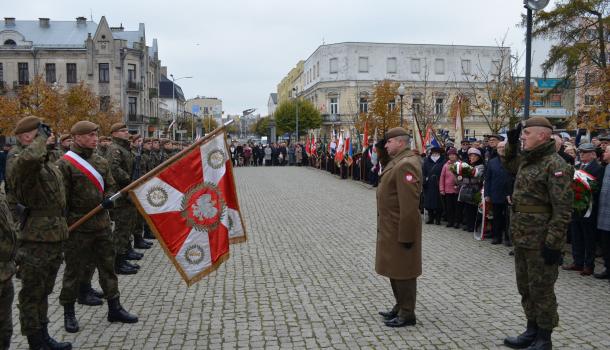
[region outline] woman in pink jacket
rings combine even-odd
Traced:
[[[449,167],[455,163],[458,159],[457,152],[454,147],[447,151],[447,155],[449,159],[444,165],[442,169],[439,181],[439,188],[441,196],[445,199],[446,218],[448,222],[447,227],[452,227],[459,228],[462,220],[458,207],[457,196],[458,198],[458,189],[456,176],[450,171]]]

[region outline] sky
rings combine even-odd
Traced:
[[[94,1],[68,0],[12,2],[10,7],[3,10],[3,17],[14,17],[18,20],[36,20],[40,17],[48,17],[52,20],[72,20],[81,15],[98,22],[105,15],[111,27],[123,25],[126,30],[137,30],[139,23],[145,23],[147,40],[150,46],[154,37],[158,39],[160,59],[174,77],[193,76],[178,82],[188,99],[198,95],[222,98],[224,114],[240,114],[245,109],[254,108],[263,116],[267,114],[267,103],[270,93],[276,92],[277,85],[299,60],[304,60],[322,44],[352,41],[427,44],[484,45],[497,46],[505,36],[505,46],[510,46],[513,53],[523,53],[525,30],[517,25],[525,11],[521,0],[327,0],[292,1],[288,0],[180,0],[166,1],[114,0]]]

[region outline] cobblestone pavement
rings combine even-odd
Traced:
[[[214,273],[190,288],[186,286],[157,245],[146,253],[141,270],[136,276],[120,276],[121,300],[126,309],[139,315],[141,322],[131,325],[110,324],[106,320],[106,306],[96,307],[76,306],[81,329],[76,335],[63,331],[63,316],[57,297],[61,285],[59,277],[54,293],[50,298],[51,333],[81,349],[229,349],[237,348],[296,349],[332,348],[337,349],[371,348],[376,349],[472,349],[501,348],[504,335],[520,333],[525,323],[514,279],[514,267],[508,248],[474,240],[471,234],[441,226],[424,225],[424,274],[418,281],[417,326],[398,329],[385,328],[377,312],[392,306],[392,294],[388,280],[377,275],[374,270],[376,224],[375,190],[359,183],[343,180],[317,169],[293,168],[238,168],[236,172],[239,196],[250,241],[232,247],[231,258]],[[553,336],[557,349],[610,349],[610,286],[608,282],[561,271],[557,285],[560,325]],[[13,346],[22,349],[28,345],[19,332],[16,304],[14,308],[15,332]]]

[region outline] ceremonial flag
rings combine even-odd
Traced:
[[[345,160],[349,167],[350,164],[351,166],[352,161],[351,146],[351,140],[349,131],[350,130],[346,131],[346,137],[344,142],[343,153]]]
[[[462,96],[458,97],[458,104],[454,127],[455,131],[455,142],[454,144],[459,147],[458,145],[460,145],[463,137],[463,120],[461,115],[462,103]]]
[[[305,148],[306,153],[309,157],[311,154],[309,138],[309,134],[306,139]]]
[[[314,154],[315,156],[317,148],[315,139],[315,135],[312,135],[311,146],[310,148],[313,155]]]
[[[364,128],[364,132],[362,148],[362,152],[366,151],[365,150],[368,146],[368,124],[365,120]]]
[[[417,121],[414,116],[413,128],[414,126],[414,136],[413,141],[414,145],[411,147],[415,149],[420,153],[425,153],[425,146],[421,131],[419,127],[419,125]]]
[[[228,150],[224,128],[207,136],[172,158],[151,172],[153,175],[131,190],[130,194],[136,206],[155,234],[168,257],[189,286],[219,267],[229,256],[229,244],[246,241],[246,234],[239,208],[230,155]]]
[[[335,161],[336,163],[340,163],[343,159],[344,155],[344,146],[343,133],[340,133],[337,148],[336,146]]]

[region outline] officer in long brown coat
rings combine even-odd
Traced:
[[[386,326],[393,327],[402,327],[416,324],[415,308],[416,300],[416,278],[421,275],[422,268],[421,253],[421,217],[419,211],[419,203],[422,184],[421,180],[422,174],[420,157],[408,148],[408,135],[406,129],[398,127],[389,130],[386,135],[386,142],[385,147],[391,159],[381,173],[377,190],[377,205],[378,209],[377,224],[378,228],[377,235],[376,258],[375,268],[377,273],[389,278],[396,301],[394,306],[390,311],[378,313],[384,318]]]

